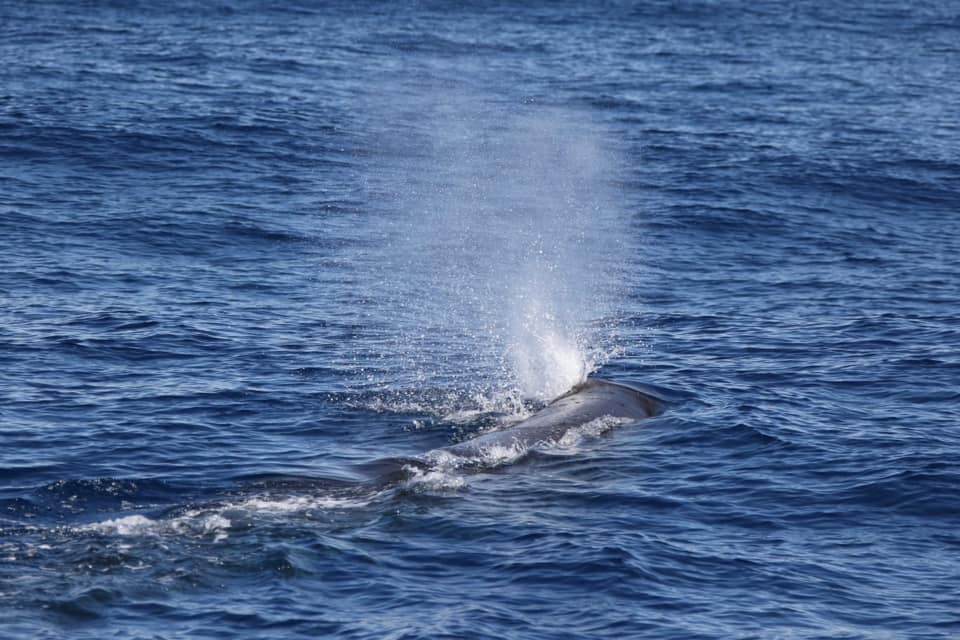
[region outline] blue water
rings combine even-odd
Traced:
[[[960,22],[958,2],[900,2],[307,3],[296,9],[251,0],[161,3],[54,3],[11,0],[0,12],[0,638],[951,638],[960,635]],[[419,473],[376,488],[362,482],[365,463],[446,446],[526,416],[586,374],[654,386],[670,402],[658,418],[472,466]]]

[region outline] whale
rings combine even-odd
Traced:
[[[529,450],[558,444],[573,430],[601,419],[611,419],[616,424],[631,424],[657,415],[663,411],[666,401],[649,390],[643,390],[627,384],[598,378],[588,378],[525,419],[500,429],[488,432],[467,440],[414,456],[385,458],[357,466],[363,471],[376,477],[375,484],[382,485],[400,481],[412,474],[445,467],[478,468],[486,467],[489,460],[498,458],[497,453],[511,453],[520,455]]]
[[[297,504],[308,496],[321,496],[325,499],[362,501],[386,489],[407,486],[406,482],[429,476],[430,472],[454,469],[469,472],[481,472],[517,461],[530,451],[563,443],[564,436],[597,420],[613,419],[599,430],[586,433],[600,433],[612,426],[626,426],[660,414],[668,401],[659,390],[648,387],[639,388],[626,384],[598,378],[588,378],[525,419],[461,442],[430,450],[419,455],[383,458],[353,466],[355,472],[346,477],[309,477],[286,474],[260,474],[244,477],[241,491],[224,498],[171,506],[134,514],[133,526],[153,526],[153,521],[190,520],[202,515],[229,513],[230,518],[240,517],[232,512],[245,509],[244,504],[275,501]],[[90,526],[114,526],[111,520]],[[248,500],[238,502],[238,496],[248,496]],[[123,518],[131,517],[127,511]]]
[[[495,448],[503,447],[516,450],[525,450],[535,447],[556,444],[571,430],[602,418],[608,418],[627,423],[651,417],[659,413],[664,405],[662,400],[631,386],[593,377],[577,385],[531,416],[509,427],[484,434],[463,442],[429,452],[427,457],[436,457],[436,452],[443,452],[459,458],[475,458]]]

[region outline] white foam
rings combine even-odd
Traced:
[[[564,434],[554,445],[558,448],[562,448],[571,449],[575,448],[585,439],[597,437],[617,427],[633,422],[631,418],[627,418],[608,416],[602,416],[576,427],[567,430]]]
[[[450,469],[454,469],[463,465],[466,461],[466,459],[441,449],[428,452],[423,456],[430,465],[435,468]],[[415,473],[419,470],[410,466],[405,466],[403,469],[411,473]]]
[[[215,543],[228,538],[228,531],[232,525],[231,520],[223,516],[220,511],[209,511],[198,510],[186,512],[181,516],[168,521],[169,527],[173,532],[184,535],[213,535]]]
[[[447,472],[468,466],[479,465],[486,468],[494,468],[511,464],[522,458],[531,450],[574,452],[584,440],[597,437],[617,427],[633,422],[633,419],[610,416],[602,416],[583,424],[567,429],[559,439],[542,441],[527,446],[517,440],[505,444],[499,443],[479,448],[474,455],[465,456],[457,455],[443,449],[431,451],[424,455],[423,459],[430,465],[430,469]],[[407,466],[406,471],[416,477],[422,476],[422,471],[416,468]]]
[[[430,470],[416,470],[413,474],[405,483],[405,487],[416,490],[437,491],[457,490],[464,488],[467,484],[466,479],[461,475],[457,474],[450,470],[434,469]]]
[[[476,455],[466,456],[457,455],[442,449],[431,451],[424,455],[425,460],[430,464],[431,468],[446,471],[458,469],[468,465],[481,465],[488,468],[493,468],[513,463],[524,455],[528,450],[519,442],[513,442],[509,444],[495,444],[479,449]],[[419,471],[411,467],[405,467],[410,472],[415,474]]]
[[[141,515],[133,515],[80,526],[75,529],[83,531],[93,531],[105,534],[114,534],[123,536],[132,535],[146,535],[158,533],[165,524],[160,521],[154,520]]]
[[[479,460],[486,466],[495,467],[511,464],[520,458],[526,453],[527,449],[518,442],[515,442],[509,445],[494,445],[482,449],[479,456]]]
[[[291,496],[282,498],[261,496],[249,498],[240,502],[232,504],[225,508],[257,513],[282,514],[315,510],[323,510],[360,507],[369,504],[370,499],[324,496]]]
[[[155,536],[172,534],[183,536],[212,536],[215,543],[227,539],[236,519],[264,514],[286,514],[321,509],[325,510],[339,508],[362,506],[369,503],[369,499],[343,498],[328,496],[291,496],[283,497],[255,496],[236,502],[221,504],[214,507],[192,509],[173,517],[153,519],[140,514],[131,515],[80,526],[74,530],[122,536]]]
[[[171,533],[181,535],[213,535],[215,543],[225,539],[232,524],[230,520],[217,512],[192,511],[175,518],[165,519],[153,519],[137,514],[76,527],[77,531],[91,531],[103,534],[110,534],[122,536],[156,536]]]

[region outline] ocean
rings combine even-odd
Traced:
[[[960,2],[863,3],[678,0],[574,2],[61,2],[6,0],[0,9],[0,639],[309,638],[474,639],[699,638],[947,639],[960,634]],[[642,386],[665,400],[663,413],[641,422],[575,430],[556,442],[488,455],[467,465],[407,468],[388,482],[368,482],[377,461],[412,458],[521,421],[588,376]]]

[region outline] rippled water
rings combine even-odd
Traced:
[[[960,7],[956,2],[782,3],[333,3],[281,9],[252,1],[174,4],[5,2],[0,8],[0,542],[0,637],[9,638],[191,637],[510,638],[657,637],[950,638],[960,633],[960,485],[958,284],[960,276]],[[360,481],[374,460],[420,455],[527,415],[587,373],[652,386],[669,401],[663,415],[634,425],[589,425],[557,443],[460,468],[425,469],[377,486]]]

